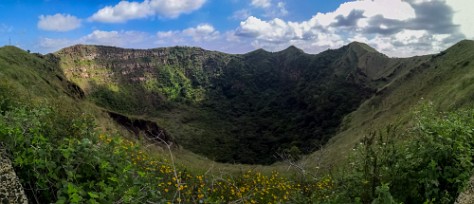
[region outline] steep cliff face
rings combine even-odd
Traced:
[[[124,112],[138,114],[148,114],[166,106],[168,102],[182,101],[193,102],[203,100],[203,92],[210,84],[211,80],[223,72],[219,68],[225,67],[232,57],[218,52],[211,52],[198,48],[188,48],[180,47],[145,50],[124,49],[112,47],[77,45],[60,51],[55,54],[61,58],[61,65],[67,77],[78,84],[100,105]]]
[[[206,51],[200,48],[190,48],[182,47],[166,48],[145,50],[125,49],[113,47],[99,46],[76,45],[59,51],[56,55],[61,57],[62,66],[67,76],[73,79],[98,79],[104,82],[115,82],[121,80],[128,82],[141,82],[146,80],[150,77],[161,77],[166,73],[160,73],[160,67],[169,66],[180,69],[181,73],[197,82],[203,83],[202,79],[198,78],[197,74],[209,76],[220,73],[216,69],[224,66],[228,63],[230,56],[222,53]]]
[[[157,121],[184,147],[198,153],[206,155],[219,161],[253,163],[270,163],[276,160],[275,155],[295,147],[300,151],[306,153],[325,143],[337,129],[343,117],[355,109],[378,89],[388,82],[385,76],[391,74],[385,71],[391,68],[381,66],[397,59],[391,59],[364,44],[354,43],[336,50],[329,50],[317,55],[309,55],[294,47],[275,53],[258,50],[242,55],[233,55],[203,50],[199,48],[179,47],[144,50],[124,49],[111,47],[78,45],[64,49],[54,54],[60,59],[60,64],[68,79],[78,84],[85,91],[88,98],[106,109],[128,115],[141,115]]]

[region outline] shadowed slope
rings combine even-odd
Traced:
[[[258,50],[242,55],[233,55],[203,50],[199,48],[179,47],[144,50],[123,49],[111,47],[79,45],[63,49],[55,54],[61,59],[61,66],[69,79],[80,85],[86,92],[90,100],[107,109],[129,115],[139,115],[157,121],[184,147],[198,153],[203,154],[218,161],[252,163],[270,163],[276,161],[275,154],[296,148],[307,154],[326,142],[334,133],[344,116],[357,108],[361,102],[372,95],[376,89],[388,82],[386,67],[381,66],[392,60],[361,43],[353,43],[336,50],[331,50],[315,55],[309,55],[293,46],[276,53]]]

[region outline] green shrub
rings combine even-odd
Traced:
[[[426,105],[417,115],[417,123],[413,130],[404,131],[397,128],[389,128],[385,131],[373,134],[363,139],[361,143],[354,149],[356,153],[347,168],[351,169],[339,182],[340,192],[345,193],[346,198],[350,200],[358,199],[365,204],[373,201],[377,195],[377,189],[390,188],[390,192],[395,200],[407,203],[452,203],[463,189],[472,174],[473,164],[473,154],[474,110],[463,110],[447,113],[436,112],[432,106]],[[386,187],[380,185],[386,183]]]
[[[463,110],[450,113],[438,113],[430,106],[426,106],[416,115],[417,123],[413,129],[405,130],[392,126],[364,138],[354,150],[353,156],[341,175],[336,174],[323,177],[306,178],[300,181],[280,176],[277,171],[268,176],[256,171],[247,171],[239,175],[198,175],[186,171],[186,167],[179,166],[145,152],[145,148],[134,142],[118,137],[113,137],[96,132],[93,118],[79,110],[59,104],[55,106],[19,107],[15,105],[6,105],[0,117],[0,140],[9,153],[15,169],[31,202],[38,203],[144,203],[148,201],[159,203],[239,202],[250,203],[276,203],[280,202],[307,203],[452,203],[465,186],[467,181],[472,174],[473,164],[473,144],[474,110]]]
[[[157,203],[225,203],[234,202],[257,203],[281,203],[296,200],[290,195],[297,195],[304,199],[313,192],[318,192],[317,196],[325,199],[333,187],[332,179],[328,178],[317,181],[301,184],[279,175],[277,171],[267,175],[254,171],[248,171],[235,175],[205,176],[186,171],[186,167],[179,166],[146,152],[144,147],[134,142],[118,137],[113,137],[98,133],[94,129],[95,125],[92,117],[64,107],[47,107],[29,107],[13,108],[0,117],[0,139],[4,144],[10,156],[17,174],[31,202],[36,203],[142,203],[150,202]]]
[[[134,165],[128,156],[137,149],[125,149],[117,148],[118,144],[113,141],[106,144],[99,140],[94,129],[93,120],[88,116],[69,118],[64,115],[60,115],[50,108],[17,108],[8,112],[0,118],[0,138],[5,144],[10,153],[14,167],[30,199],[37,203],[49,203],[53,202],[64,203],[108,203],[121,200],[128,203],[138,201],[142,201],[154,196],[152,192],[159,193],[156,188],[146,183],[145,175],[140,173],[140,168]]]

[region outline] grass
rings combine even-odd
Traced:
[[[64,107],[44,105],[3,107],[0,117],[0,137],[11,157],[16,171],[31,201],[38,203],[50,202],[61,203],[107,203],[111,202],[140,203],[147,201],[165,203],[349,203],[370,203],[374,200],[385,204],[387,200],[406,202],[415,199],[420,202],[437,203],[450,203],[461,190],[472,173],[472,129],[474,112],[470,110],[451,113],[441,113],[434,110],[432,105],[417,114],[415,129],[391,129],[381,133],[380,140],[374,136],[363,139],[359,146],[355,147],[346,164],[324,172],[308,168],[289,161],[289,165],[296,168],[289,173],[277,168],[282,166],[259,167],[247,165],[229,165],[219,164],[205,171],[204,166],[196,166],[203,162],[213,165],[204,159],[191,158],[192,162],[188,163],[184,154],[172,150],[168,143],[161,149],[151,145],[147,142],[112,134],[95,129],[95,118],[76,109],[64,115]]]
[[[322,160],[327,165],[334,165],[334,163],[343,163],[347,158],[348,152],[368,132],[380,129],[390,124],[402,124],[406,127],[412,126],[411,118],[413,118],[413,111],[419,104],[428,102],[433,103],[438,111],[443,111],[454,110],[464,107],[472,107],[472,93],[474,92],[472,84],[473,71],[474,45],[472,41],[463,41],[449,49],[442,55],[424,56],[405,59],[399,59],[399,62],[393,63],[394,67],[402,67],[399,74],[377,94],[365,102],[354,112],[345,117],[345,121],[340,130],[331,140],[323,151],[318,151],[307,157],[308,163],[312,160]],[[311,165],[313,168],[320,165]]]
[[[135,203],[151,202],[170,203],[220,203],[239,202],[252,203],[285,202],[290,201],[292,196],[299,195],[312,189],[329,190],[332,185],[329,179],[318,182],[298,183],[274,171],[269,174],[250,169],[239,172],[220,171],[220,173],[208,171],[202,173],[178,162],[172,152],[157,151],[147,148],[138,141],[120,136],[114,136],[96,131],[93,118],[80,112],[61,113],[64,108],[60,107],[53,108],[43,105],[36,107],[15,107],[0,114],[0,138],[4,143],[12,159],[15,170],[27,192],[30,201],[37,203],[51,202],[58,203],[107,203],[112,202]]]
[[[348,116],[336,136],[321,150],[298,161],[289,160],[268,166],[258,165],[224,164],[215,162],[184,149],[173,149],[171,155],[166,146],[150,145],[147,141],[135,138],[111,121],[105,113],[93,103],[76,98],[71,94],[67,83],[59,78],[65,76],[50,61],[12,47],[0,48],[0,135],[2,142],[8,144],[11,157],[24,185],[34,185],[28,194],[31,200],[39,199],[45,202],[68,202],[79,203],[87,201],[103,203],[112,200],[127,203],[136,203],[147,200],[176,203],[216,202],[237,203],[272,203],[301,202],[325,203],[356,202],[369,203],[386,195],[394,200],[404,201],[402,190],[389,170],[379,178],[347,166],[355,161],[362,169],[366,157],[354,157],[354,149],[369,132],[379,131],[391,124],[399,124],[403,130],[394,135],[396,150],[412,147],[410,142],[420,136],[409,132],[420,125],[414,112],[419,105],[432,103],[432,110],[425,114],[429,116],[423,123],[430,131],[420,133],[424,141],[435,135],[425,134],[433,131],[451,137],[451,130],[465,130],[472,125],[464,116],[470,117],[469,112],[452,114],[442,112],[472,106],[472,67],[474,63],[467,59],[474,59],[472,42],[466,41],[438,56],[425,56],[408,59],[401,59],[388,63],[396,67],[403,65],[414,69],[400,68],[392,77],[393,81],[380,89],[379,93],[364,103],[354,112]],[[156,116],[136,116],[151,119],[180,132],[175,132],[183,137],[216,119],[216,115],[207,115],[203,120],[192,106],[176,106],[177,112],[158,112]],[[404,159],[402,172],[418,172],[410,168],[414,164],[423,164],[422,168],[444,176],[436,177],[435,182],[449,178],[434,169],[429,169],[430,161],[426,155],[456,153],[445,161],[457,164],[457,158],[469,158],[462,152],[451,151],[446,145],[433,141],[419,158],[426,158],[421,162]],[[452,198],[461,190],[465,179],[460,177],[438,187],[432,186],[428,197],[416,197],[421,202],[442,202],[436,189]],[[422,192],[423,188],[416,187],[427,175],[407,174],[405,178],[415,183],[401,186],[412,186],[415,192]],[[470,170],[463,169],[454,176],[470,176]],[[388,163],[381,162],[381,169],[396,169]],[[473,161],[463,160],[460,167],[469,167]],[[438,152],[428,148],[432,145],[441,145]],[[376,179],[376,183],[365,183],[366,178]],[[412,153],[400,151],[396,158]],[[227,124],[221,121],[221,128],[225,131]],[[178,125],[184,123],[191,124],[183,128]],[[98,173],[98,177],[91,176],[91,172]],[[453,185],[453,189],[441,189]],[[188,142],[192,142],[194,138],[188,138]],[[201,132],[203,139],[207,135]],[[39,148],[28,148],[32,145]]]
[[[138,115],[158,122],[174,135],[183,147],[218,161],[254,164],[270,164],[278,160],[275,154],[290,151],[309,153],[327,141],[341,121],[343,116],[356,108],[372,91],[372,85],[366,86],[364,77],[357,74],[353,67],[358,61],[358,54],[384,59],[389,59],[369,49],[364,44],[356,44],[336,50],[332,50],[316,55],[308,55],[295,48],[276,53],[258,51],[242,55],[232,55],[193,48],[180,47],[145,50],[130,50],[100,46],[76,46],[64,49],[54,54],[61,59],[60,66],[70,80],[76,82],[87,91],[89,100],[106,109],[128,115]],[[88,77],[78,74],[78,70],[87,70]],[[347,76],[353,76],[354,80],[346,80]],[[100,70],[102,74],[94,74],[95,70]],[[218,147],[217,151],[209,147]],[[371,65],[370,70],[377,65]]]

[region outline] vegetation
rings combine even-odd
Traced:
[[[151,154],[137,142],[103,134],[94,130],[94,121],[90,116],[79,114],[60,115],[54,108],[46,107],[22,107],[4,111],[0,118],[0,139],[10,154],[17,174],[20,178],[30,200],[37,203],[110,203],[114,202],[131,203],[157,202],[182,203],[198,203],[242,201],[248,203],[285,202],[290,200],[292,196],[320,189],[319,193],[323,194],[329,192],[332,184],[327,180],[303,185],[287,179],[275,172],[270,175],[264,175],[258,172],[248,171],[238,175],[200,175],[186,171],[186,167],[176,166],[172,156],[170,160]]]
[[[256,145],[282,144],[279,156],[288,160],[268,167],[269,171],[263,171],[257,166],[240,166],[228,165],[231,170],[211,171],[201,165],[180,161],[177,150],[164,141],[159,148],[140,137],[130,137],[97,107],[82,98],[80,89],[66,79],[59,66],[59,59],[51,55],[44,56],[32,54],[10,47],[0,48],[0,143],[6,150],[31,202],[36,203],[312,203],[453,203],[473,173],[473,157],[474,111],[470,103],[471,73],[467,71],[474,64],[464,58],[472,55],[471,42],[462,42],[443,54],[390,62],[401,67],[390,76],[382,75],[391,82],[378,88],[380,81],[373,83],[364,77],[343,69],[346,65],[340,63],[353,60],[362,53],[343,50],[328,52],[311,62],[315,66],[322,64],[316,71],[306,70],[298,80],[303,84],[285,88],[282,93],[300,97],[287,104],[278,100],[287,100],[286,96],[271,95],[270,91],[277,92],[273,87],[264,87],[264,76],[276,73],[273,67],[258,64],[260,59],[277,60],[284,55],[296,61],[280,62],[297,66],[298,60],[312,58],[291,47],[281,54],[257,51],[242,57],[252,63],[246,64],[226,58],[229,70],[212,75],[222,77],[224,85],[202,92],[205,83],[213,84],[217,78],[206,78],[204,74],[195,76],[200,85],[185,71],[169,67],[168,74],[177,76],[168,83],[183,84],[175,87],[191,87],[195,91],[187,101],[157,101],[161,108],[152,117],[161,125],[171,128],[174,137],[179,128],[184,133],[202,134],[194,142],[204,150],[220,153],[225,161],[271,162],[262,156],[256,160],[249,161],[256,151],[266,149]],[[304,144],[291,141],[267,140],[272,137],[271,124],[279,122],[278,127],[291,128],[284,121],[297,121],[304,109],[313,114],[330,113],[339,120],[346,116],[343,126],[335,125],[333,131],[349,132],[357,145],[348,144],[348,158],[333,159],[333,165],[311,166],[317,163],[313,157],[302,156]],[[131,103],[127,99],[136,100],[137,105],[144,101],[128,96],[137,86],[120,86],[103,88],[113,98],[121,91],[125,100],[115,105],[125,112]],[[369,91],[374,87],[378,89],[377,94],[363,103],[356,112],[348,116],[342,113],[357,108],[355,100],[357,91]],[[324,83],[314,84],[309,83],[310,78],[328,74],[355,77],[348,81],[338,77]],[[155,92],[160,98],[162,82],[157,79],[143,82],[143,90]],[[212,141],[200,140],[208,133],[221,135],[231,132],[240,136],[216,138]],[[321,151],[340,151],[334,144],[343,140],[334,140]],[[302,136],[298,131],[305,131],[306,123],[296,123],[301,129],[286,138]],[[449,93],[451,103],[436,94],[442,91]],[[177,54],[172,60],[179,62],[189,54]],[[265,75],[254,78],[244,73],[253,71]],[[242,154],[227,153],[226,148],[237,148]],[[284,106],[297,113],[278,112]],[[294,108],[291,104],[300,104],[307,99],[308,104]],[[372,131],[367,131],[367,121],[373,122]],[[343,59],[335,62],[329,60],[343,54]],[[406,113],[400,119],[393,116],[402,112]],[[173,51],[187,53],[189,49],[180,49]],[[406,95],[415,89],[419,95]],[[256,71],[256,66],[270,69]],[[337,107],[328,101],[344,104]],[[323,100],[318,107],[313,105],[319,100]],[[358,132],[366,136],[358,140]],[[413,70],[401,66],[413,65]],[[247,142],[259,138],[255,144]],[[342,154],[331,154],[331,159]],[[419,106],[420,97],[426,97]],[[347,49],[360,49],[351,45]],[[216,114],[218,109],[226,114]],[[275,119],[286,115],[290,118]],[[200,103],[197,96],[204,97]],[[243,102],[256,103],[249,106]],[[311,93],[320,93],[317,98]],[[309,123],[317,118],[308,118]],[[142,59],[149,63],[153,59]],[[338,89],[342,85],[350,88]],[[312,165],[304,166],[310,160]],[[256,128],[261,131],[252,132]]]
[[[41,105],[36,107],[24,106],[17,107],[3,106],[0,118],[0,139],[10,154],[16,171],[31,201],[39,203],[99,203],[120,202],[127,203],[160,202],[183,203],[211,202],[278,203],[288,202],[313,203],[338,203],[345,202],[376,203],[402,202],[407,203],[451,203],[462,190],[471,174],[473,167],[473,142],[474,111],[468,110],[446,113],[435,112],[430,106],[421,110],[416,119],[418,124],[413,129],[405,130],[391,128],[365,138],[354,150],[353,156],[347,165],[334,169],[331,174],[290,178],[277,172],[267,175],[257,171],[250,170],[235,174],[207,175],[188,171],[186,166],[180,166],[175,164],[173,155],[157,155],[140,144],[140,142],[109,135],[96,131],[93,117],[77,112],[71,112],[67,115],[58,112],[59,107],[50,107]]]
[[[305,153],[312,152],[324,144],[336,131],[344,116],[355,109],[374,92],[375,88],[365,82],[367,77],[352,68],[359,59],[353,59],[352,54],[373,53],[361,45],[355,44],[336,50],[332,50],[316,55],[308,55],[294,47],[277,53],[271,53],[261,50],[242,55],[230,55],[193,48],[178,47],[148,50],[124,50],[117,48],[97,46],[77,46],[61,50],[56,54],[61,60],[61,67],[69,78],[89,91],[88,98],[104,108],[127,115],[141,115],[162,122],[165,127],[185,148],[221,162],[233,162],[255,164],[271,164],[279,159],[274,155],[293,149]],[[82,63],[89,56],[86,52],[97,53],[95,59]],[[116,53],[116,58],[109,58],[101,53]],[[215,151],[212,147],[216,146],[226,147]],[[386,56],[375,55],[374,57],[386,59]],[[114,89],[110,88],[109,84],[115,84]],[[170,125],[165,121],[174,121]],[[149,57],[157,54],[160,57]]]
[[[413,129],[405,130],[394,127],[389,127],[385,131],[365,137],[354,150],[355,154],[345,169],[352,169],[352,171],[346,171],[340,182],[344,184],[342,190],[350,198],[357,199],[367,204],[381,194],[376,192],[384,189],[385,193],[398,202],[409,203],[453,203],[466,184],[473,172],[473,140],[474,111],[470,109],[444,113],[436,112],[432,106],[426,104],[416,118],[417,123]]]

